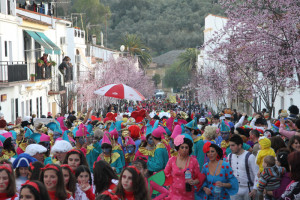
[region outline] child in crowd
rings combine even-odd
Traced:
[[[276,166],[275,159],[273,156],[265,156],[263,160],[263,164],[262,165],[264,169],[262,173],[261,174],[259,181],[258,190],[259,193],[263,193],[264,190],[271,191],[276,189],[280,187],[280,183],[281,179],[286,172],[285,168],[284,167]],[[265,197],[266,200],[276,200],[273,197],[266,194]]]
[[[27,180],[22,186],[20,192],[19,199],[22,200],[28,200],[26,199],[35,200],[50,200],[50,198],[46,189],[44,185],[39,181],[31,181]]]
[[[268,156],[269,155],[275,157],[275,153],[273,149],[271,147],[271,143],[270,139],[267,138],[263,136],[259,138],[259,140],[260,150],[258,151],[256,159],[256,163],[259,167],[259,172],[262,172],[263,170],[263,165],[262,167],[264,157]]]
[[[84,165],[80,165],[76,170],[75,172],[75,176],[77,180],[77,188],[75,194],[75,200],[93,200],[95,199],[95,195],[93,191],[92,180],[91,173],[88,167]]]

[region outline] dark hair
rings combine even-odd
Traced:
[[[33,195],[35,200],[50,200],[50,198],[48,194],[48,192],[45,187],[44,184],[43,184],[39,181],[33,180],[35,181],[30,181],[36,183],[38,187],[39,191],[34,187],[31,185],[25,185],[21,187],[20,193],[19,195],[21,199],[21,194],[23,189],[26,188],[28,188],[29,189],[31,194]]]
[[[59,170],[56,170],[52,168],[48,168],[44,170],[43,169],[40,177],[40,181],[44,184],[44,175],[46,171],[51,170],[55,171],[58,179],[56,186],[55,193],[55,197],[60,200],[64,200],[67,199],[67,192],[64,185],[64,179],[61,167],[59,165],[55,164],[50,164],[50,165],[55,167]]]
[[[295,142],[297,140],[300,144],[300,136],[296,135],[293,135],[289,140],[288,144],[288,148],[290,151],[291,152],[295,151],[292,146]]]
[[[296,126],[299,130],[300,128],[300,119],[297,119],[295,123]]]
[[[161,141],[161,138],[154,137],[152,134],[152,138],[156,140]]]
[[[284,151],[277,153],[276,158],[277,156],[277,161],[280,163],[281,167],[284,167],[288,173],[290,170],[288,162],[288,157],[289,153]]]
[[[229,141],[233,142],[238,145],[243,145],[243,141],[242,137],[236,134],[233,134],[229,140]]]
[[[254,135],[257,139],[258,138],[260,137],[260,132],[258,130],[254,129],[250,131],[250,134]]]
[[[286,146],[286,145],[283,139],[279,136],[274,136],[270,138],[271,144],[271,148],[273,148],[275,152],[275,153],[281,148],[285,148]]]
[[[290,176],[292,180],[296,181],[300,181],[300,151],[295,151],[291,153],[290,153],[288,157],[288,160],[290,168]]]
[[[215,115],[214,114],[213,119],[219,119],[220,118],[219,115]]]
[[[105,194],[101,194],[99,195],[94,199],[97,200],[111,200],[111,197],[109,195]],[[115,194],[111,193],[109,194],[113,195]]]
[[[16,182],[14,173],[12,173],[6,169],[0,169],[0,172],[5,171],[8,175],[9,180],[9,184],[7,186],[7,197],[13,197],[16,193],[17,192],[16,189]],[[1,161],[0,166],[1,164],[5,164],[9,165],[9,166],[13,172],[13,168],[10,162],[6,160],[2,160],[2,163]]]
[[[124,187],[123,189],[122,183],[122,179],[124,171],[129,171],[132,175],[132,184],[134,199],[137,200],[150,200],[150,196],[149,196],[145,181],[144,177],[138,170],[138,172],[134,169],[130,167],[125,167],[127,168],[123,169],[120,175],[119,182],[116,190],[116,194],[122,198],[126,197],[125,196]]]
[[[288,109],[291,114],[293,114],[298,115],[299,113],[299,108],[295,105],[291,105]]]
[[[77,179],[79,175],[83,172],[87,172],[89,175],[89,184],[92,185],[92,180],[91,173],[89,169],[90,168],[84,165],[79,165],[81,166],[78,166],[75,172],[75,175],[76,179]]]
[[[36,180],[40,180],[41,168],[45,167],[44,166],[41,162],[37,161],[36,161],[32,163],[31,163],[34,168],[33,171],[30,166],[28,167],[29,171],[30,173],[31,171],[31,175],[29,179],[31,181]]]
[[[215,149],[220,159],[224,158],[223,157],[223,150],[217,145],[212,143],[210,146],[211,147]]]
[[[95,162],[94,173],[94,180],[95,190],[95,194],[101,194],[103,191],[108,189],[111,184],[111,180],[114,179],[118,180],[118,177],[110,165],[106,162],[102,160]]]
[[[20,169],[19,168],[21,167],[19,167],[15,169],[15,176],[16,178],[20,177]],[[26,167],[25,166],[25,168],[26,168]]]
[[[246,133],[243,128],[238,127],[237,129],[236,127],[236,131],[237,131],[239,135],[243,135],[247,137],[248,139],[249,135],[250,134],[246,135]]]
[[[262,118],[258,118],[255,123],[255,125],[264,125],[265,124],[265,120]]]
[[[112,148],[112,145],[111,144],[103,143],[101,146],[101,148]]]
[[[75,154],[79,155],[80,159],[80,165],[84,165],[88,167],[90,166],[88,164],[86,158],[82,152],[81,150],[72,151],[72,150],[68,152],[67,153],[63,162],[63,164],[68,164],[68,159],[70,155]]]
[[[71,60],[70,57],[66,56],[63,58],[63,61],[67,61]]]
[[[137,157],[135,161],[133,161],[132,165],[133,163],[133,165],[138,163],[142,165],[143,169],[147,169],[147,161],[146,163],[147,158],[142,156],[138,156],[140,157]]]
[[[191,155],[192,151],[193,144],[191,140],[186,138],[185,137],[183,143],[178,146],[175,146],[175,150],[176,148],[177,152],[182,144],[187,144],[189,147],[189,155]]]
[[[7,150],[8,152],[12,151],[16,154],[15,148],[14,147],[12,143],[12,138],[10,137],[6,139],[3,143],[3,149]]]
[[[71,168],[65,167],[63,165],[62,170],[67,170],[69,174],[69,181],[66,186],[66,189],[72,193],[72,195],[74,195],[76,190],[76,180],[75,176],[70,169]]]

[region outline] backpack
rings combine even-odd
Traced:
[[[251,179],[249,167],[248,161],[249,157],[252,153],[251,152],[247,152],[245,159],[245,165],[247,177],[249,181],[250,186],[253,186],[254,185],[252,180]],[[231,167],[232,154],[231,152],[229,155],[229,163]]]

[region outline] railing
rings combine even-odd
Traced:
[[[20,81],[24,81],[28,80],[27,68],[27,64],[25,62],[21,61],[10,62],[4,61],[0,61],[0,82],[3,83]]]
[[[73,80],[73,67],[68,67],[65,71],[66,75],[65,76],[65,82],[69,82]]]
[[[43,66],[38,66],[38,63],[35,63],[35,72],[36,76],[35,78],[36,80],[51,79],[52,75],[51,77],[52,73],[51,75],[52,71],[51,68],[52,68],[51,66],[41,65]]]

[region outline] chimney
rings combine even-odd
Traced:
[[[93,34],[92,37],[92,44],[95,45],[96,45],[96,41],[97,41],[96,35]]]
[[[101,47],[104,47],[103,42],[103,33],[102,30],[100,34],[101,42]]]

